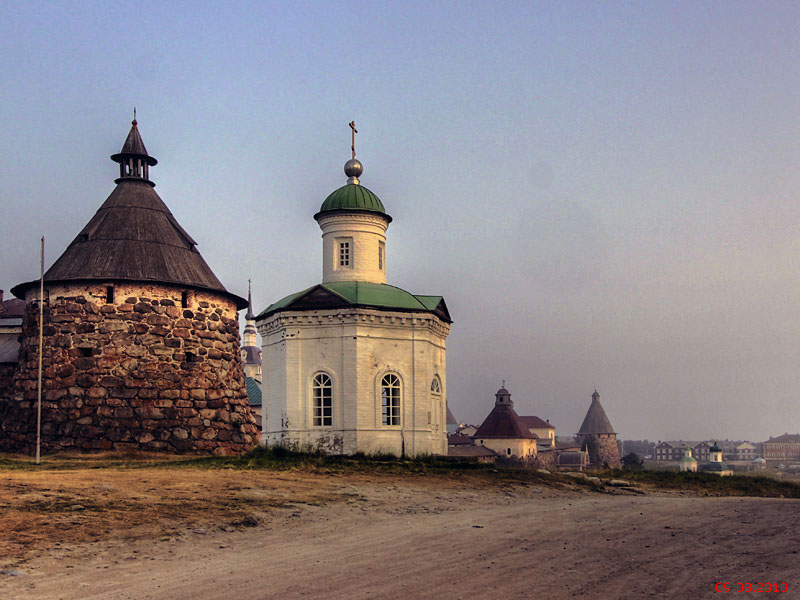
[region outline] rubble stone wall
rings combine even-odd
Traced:
[[[48,286],[44,307],[42,443],[45,450],[142,450],[172,452],[212,452],[220,454],[244,451],[258,442],[255,420],[249,409],[239,348],[238,316],[233,300],[213,292],[189,290],[162,285],[106,284]],[[38,365],[38,290],[32,290],[27,299],[18,369],[11,387],[0,391],[0,450],[29,452],[34,444]]]
[[[620,458],[616,438],[616,434],[587,434],[585,435],[580,435],[579,439],[589,454],[590,458],[590,466],[598,468],[603,468],[607,465],[612,468],[620,467]]]

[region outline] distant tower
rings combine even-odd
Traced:
[[[696,472],[698,467],[698,463],[696,459],[692,456],[692,448],[685,444],[682,448],[683,456],[679,462],[679,471],[687,471]]]
[[[722,463],[723,461],[722,454],[722,450],[719,446],[717,441],[715,440],[713,445],[710,447],[709,452],[710,462],[715,463]]]
[[[78,235],[44,275],[42,446],[46,450],[146,450],[164,452],[210,452],[221,454],[244,451],[258,442],[256,424],[248,405],[239,350],[238,310],[246,306],[245,300],[227,291],[198,252],[195,241],[180,225],[154,189],[148,169],[158,163],[145,149],[135,118],[121,151],[110,158],[120,166],[115,188]],[[39,323],[39,280],[19,284],[11,291],[26,302],[18,364],[12,387],[0,391],[0,449],[20,452],[29,451],[35,445]]]
[[[510,392],[503,386],[496,393],[495,406],[472,437],[477,445],[485,446],[497,452],[499,456],[508,458],[531,459],[537,456],[537,436],[526,427],[515,411]]]
[[[616,438],[616,434],[599,400],[599,393],[595,390],[592,396],[592,401],[585,418],[577,435],[578,441],[584,450],[589,453],[590,465],[597,468],[619,467],[620,463],[619,454]]]
[[[241,353],[245,376],[255,379],[260,383],[262,379],[262,351],[258,344],[255,323],[255,318],[252,307],[252,298],[250,286],[250,282],[248,282],[248,308],[245,318],[246,324],[243,333],[243,344],[241,349]]]

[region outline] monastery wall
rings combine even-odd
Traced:
[[[220,453],[240,452],[258,443],[256,424],[248,405],[239,350],[238,320],[234,302],[217,293],[158,285],[113,285],[113,302],[107,302],[108,287],[103,284],[48,285],[44,313],[42,439],[45,450],[150,450],[170,452],[198,451]],[[10,389],[0,393],[0,450],[30,451],[35,442],[38,359],[38,288],[28,294],[18,372]]]

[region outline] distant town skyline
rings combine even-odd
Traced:
[[[143,2],[131,7],[88,2],[55,4],[4,3],[2,34],[2,216],[0,286],[9,298],[11,286],[38,277],[39,237],[47,239],[46,267],[53,263],[113,189],[117,168],[107,157],[120,150],[135,107],[146,148],[160,163],[150,171],[157,190],[227,289],[244,297],[251,278],[255,311],[321,280],[321,241],[313,215],[328,194],[346,181],[341,167],[350,156],[350,120],[358,124],[357,156],[365,164],[361,182],[380,197],[391,217],[386,250],[388,283],[420,293],[443,293],[454,322],[448,342],[447,398],[455,418],[478,425],[490,410],[504,378],[518,412],[551,420],[559,436],[576,434],[596,389],[620,439],[729,439],[759,440],[800,430],[800,275],[796,266],[800,249],[800,95],[798,22],[800,9],[795,3],[650,3],[642,6],[552,2],[488,4],[234,3],[223,6]]]

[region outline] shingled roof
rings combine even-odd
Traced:
[[[511,439],[516,438],[539,439],[521,421],[514,409],[510,393],[503,386],[496,394],[495,406],[478,429],[472,438],[496,438]]]
[[[599,401],[599,395],[596,389],[592,396],[592,402],[578,433],[579,434],[615,434],[612,426],[602,406]]]
[[[246,300],[228,292],[198,252],[195,241],[180,225],[156,192],[142,163],[152,166],[158,161],[148,155],[134,121],[121,153],[112,156],[112,160],[121,164],[121,177],[116,180],[117,186],[89,222],[45,274],[45,282],[96,281],[128,281],[161,283],[220,292],[235,301],[239,309],[247,307]],[[23,297],[28,287],[39,283],[35,281],[17,285],[12,291],[18,297]],[[134,165],[130,172],[126,170],[129,164]]]

